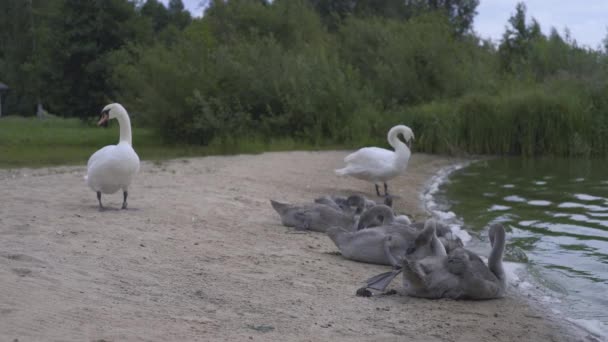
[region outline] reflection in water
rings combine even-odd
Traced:
[[[476,231],[495,221],[504,222],[508,230],[508,242],[510,246],[522,249],[529,259],[529,269],[531,274],[536,276],[538,282],[558,292],[560,300],[556,300],[559,309],[574,319],[595,321],[603,329],[608,326],[608,295],[608,204],[608,161],[591,161],[548,159],[537,160],[501,159],[475,163],[468,167],[453,174],[447,184],[441,187],[437,196],[449,204],[449,209],[463,218],[466,229]]]

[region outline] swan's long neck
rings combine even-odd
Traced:
[[[119,143],[122,142],[126,142],[132,145],[132,136],[130,119],[127,113],[126,112],[121,110],[122,111],[118,111],[116,118],[119,123],[120,131]]]
[[[491,228],[490,233],[492,236],[492,250],[488,259],[488,267],[499,279],[504,280],[504,271],[502,263],[502,260],[505,247],[505,232],[503,226],[495,226]]]
[[[438,256],[442,257],[447,256],[446,248],[445,247],[442,243],[437,236],[435,231],[432,237],[431,245],[433,250],[434,256]]]
[[[394,163],[399,166],[407,164],[411,154],[411,152],[407,145],[401,141],[398,137],[399,131],[395,132],[390,132],[394,134],[392,134],[388,137],[388,141],[390,145],[394,148],[396,156]]]

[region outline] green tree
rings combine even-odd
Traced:
[[[140,9],[140,13],[145,17],[151,20],[154,32],[159,32],[163,30],[168,25],[169,21],[169,14],[167,9],[162,3],[157,0],[146,0],[146,2],[142,5]]]
[[[534,43],[540,39],[544,39],[539,24],[533,17],[530,24],[526,24],[526,8],[525,3],[521,2],[516,5],[516,12],[508,20],[510,27],[506,28],[499,46],[499,54],[503,70],[513,73],[525,66]]]
[[[36,104],[40,100],[44,101],[46,90],[49,86],[47,79],[51,69],[53,51],[57,51],[57,44],[51,24],[54,19],[60,15],[61,0],[31,0],[27,1],[19,0],[5,0],[0,2],[0,79],[11,87],[11,93],[6,104],[12,112],[16,112],[28,115],[34,114]]]
[[[182,1],[183,0],[170,0],[168,6],[168,10],[169,22],[174,25],[179,29],[183,29],[190,24],[192,19],[189,11],[186,10]]]
[[[471,31],[475,15],[477,14],[476,9],[479,4],[479,0],[406,0],[406,6],[411,8],[410,11],[418,12],[437,11],[442,13],[448,17],[456,32],[461,35]]]
[[[124,46],[127,42],[135,39],[137,30],[135,26],[135,11],[134,4],[125,0],[109,0],[91,1],[65,0],[62,10],[62,19],[58,25],[60,32],[60,45],[55,54],[56,71],[53,77],[54,85],[51,106],[55,112],[68,116],[76,116],[84,119],[96,114],[101,106],[115,96],[109,85],[111,67],[108,63],[107,57],[111,52]]]

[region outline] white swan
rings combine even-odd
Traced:
[[[344,160],[347,165],[344,168],[335,170],[335,173],[340,176],[351,176],[360,179],[372,182],[375,184],[377,195],[381,196],[377,182],[384,182],[385,196],[388,196],[388,187],[386,182],[404,172],[407,166],[411,153],[409,146],[410,142],[414,139],[414,135],[411,129],[404,125],[397,125],[389,130],[387,139],[389,143],[396,151],[391,151],[386,149],[375,147],[365,147],[347,156]],[[398,134],[402,134],[406,142],[402,142],[398,137]]]
[[[120,130],[120,136],[118,145],[109,145],[102,148],[97,151],[89,158],[87,166],[87,174],[85,177],[88,186],[96,192],[100,210],[104,210],[101,200],[101,194],[111,194],[123,189],[123,199],[122,209],[127,209],[127,204],[128,188],[133,178],[138,171],[140,166],[140,161],[138,156],[132,147],[132,140],[130,119],[124,107],[117,103],[113,103],[104,107],[101,113],[101,117],[98,123],[99,126],[114,118],[118,119]]]

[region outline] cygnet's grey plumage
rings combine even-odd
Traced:
[[[444,246],[448,253],[456,248],[463,247],[464,245],[461,239],[453,234],[451,229],[446,225],[440,222],[437,222],[436,229],[436,233],[438,238]],[[420,230],[424,228],[424,222],[416,222],[410,224],[410,226]]]
[[[326,195],[315,199],[314,202],[320,204],[324,204],[338,210],[341,210],[348,214],[359,214],[365,210],[370,208],[376,205],[376,202],[368,199],[364,196],[356,194],[347,197],[343,196],[334,196]]]
[[[337,210],[341,210],[343,211],[349,209],[349,207],[347,203],[347,198],[342,196],[333,196],[325,195],[314,199],[315,203],[329,206]]]
[[[447,252],[437,236],[436,231],[437,224],[435,220],[427,220],[423,229],[420,230],[407,226],[408,229],[420,232],[414,244],[409,244],[407,248],[403,251],[397,251],[396,254],[394,249],[390,248],[390,240],[392,240],[392,236],[388,238],[384,248],[385,255],[389,263],[396,268],[392,271],[379,274],[366,280],[367,286],[364,288],[371,288],[379,291],[383,291],[401,271],[401,264],[406,255],[412,260],[416,260],[434,256],[446,256]],[[405,228],[393,225],[394,229],[403,229]],[[362,231],[373,229],[376,228],[369,228]]]
[[[435,249],[444,247],[436,240],[434,222],[429,221],[429,224],[422,231],[418,231],[412,228],[402,227],[391,225],[386,225],[350,232],[338,227],[332,227],[327,232],[328,235],[339,249],[341,253],[345,258],[357,261],[376,264],[389,265],[393,265],[392,255],[404,255],[408,253],[412,259],[422,258],[428,255],[433,255],[436,253]],[[392,253],[386,253],[387,249]]]
[[[446,256],[435,256],[416,260],[406,256],[402,262],[404,287],[408,295],[417,297],[430,298],[475,299],[488,299],[504,297],[506,289],[506,278],[503,267],[502,261],[505,245],[505,231],[502,225],[498,224],[491,227],[489,233],[492,249],[486,265],[477,254],[462,248],[457,248]]]
[[[368,209],[362,213],[358,221],[357,230],[361,230],[370,227],[374,227],[382,225],[392,225],[395,220],[395,216],[393,210],[389,207],[385,205],[376,205],[373,207]]]
[[[404,225],[410,225],[411,223],[410,219],[405,215],[395,215],[393,209],[386,205],[379,204],[368,209],[361,214],[357,227],[358,230],[383,225],[391,225],[395,224]]]
[[[290,227],[294,227],[299,230],[310,230],[320,232],[326,232],[328,228],[337,226],[349,230],[353,230],[357,219],[355,215],[350,215],[324,204],[317,203],[297,206],[270,200],[272,206],[280,216],[283,225]]]

